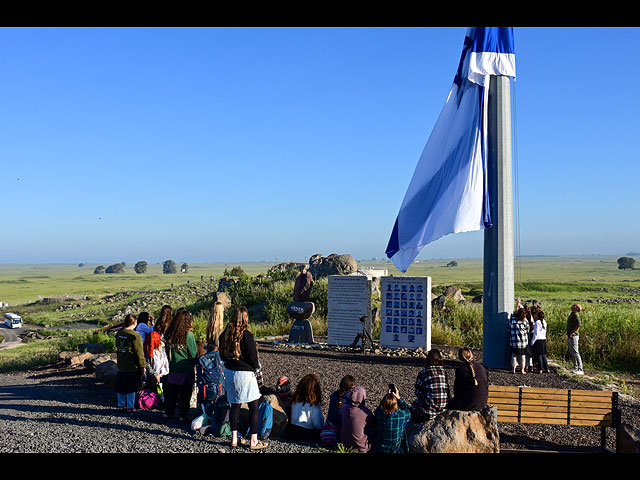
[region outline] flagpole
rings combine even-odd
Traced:
[[[490,79],[488,103],[488,185],[491,216],[493,227],[484,230],[484,247],[483,270],[484,291],[483,300],[483,363],[490,368],[510,368],[509,334],[508,323],[514,304],[514,252],[511,123],[510,78],[506,76],[496,76],[492,75]]]

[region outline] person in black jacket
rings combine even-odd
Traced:
[[[488,403],[488,373],[485,367],[478,363],[473,361],[473,354],[470,348],[464,347],[459,349],[458,356],[463,363],[456,371],[454,383],[454,396],[447,404],[446,409],[463,410],[467,411],[474,410],[480,410],[486,407]]]
[[[236,447],[238,443],[238,421],[241,403],[247,403],[249,410],[249,418],[251,437],[249,447],[253,450],[265,448],[268,444],[258,440],[258,410],[261,394],[259,389],[255,372],[259,367],[257,347],[253,336],[249,329],[249,320],[247,307],[239,307],[235,311],[231,320],[220,336],[219,342],[220,348],[220,356],[224,363],[224,370],[226,382],[227,398],[231,405],[230,416],[230,425],[232,433],[231,447]]]

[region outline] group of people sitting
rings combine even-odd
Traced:
[[[419,372],[415,384],[415,401],[409,404],[402,398],[397,387],[391,384],[373,411],[366,405],[367,389],[357,383],[353,375],[345,375],[336,390],[330,395],[327,415],[324,419],[321,408],[322,392],[318,376],[314,373],[305,375],[298,383],[288,408],[290,422],[285,436],[293,440],[318,440],[330,445],[340,443],[347,449],[354,449],[360,452],[391,453],[402,453],[408,450],[406,431],[410,423],[423,423],[432,419],[447,409],[464,410],[480,410],[488,405],[488,373],[484,366],[474,361],[472,351],[467,348],[461,348],[458,355],[463,364],[456,370],[452,396],[442,355],[438,350],[433,349],[428,352],[425,367]],[[287,396],[280,394],[284,404],[288,405]]]
[[[193,316],[188,310],[181,308],[173,314],[170,305],[163,306],[157,322],[146,312],[127,316],[116,336],[118,363],[117,391],[118,407],[124,411],[133,411],[136,394],[143,385],[164,395],[164,418],[170,419],[178,409],[180,421],[188,421],[198,362],[211,355],[218,359],[223,376],[225,399],[228,404],[228,418],[232,448],[243,445],[253,450],[265,449],[269,444],[258,436],[258,409],[264,390],[261,380],[261,366],[256,342],[249,328],[248,310],[244,307],[237,308],[223,330],[224,307],[216,301],[208,324],[205,343],[199,345],[193,333]],[[330,395],[327,416],[322,415],[323,394],[318,374],[312,373],[302,376],[293,392],[287,377],[280,377],[275,390],[289,418],[284,438],[301,441],[321,441],[328,445],[342,444],[362,452],[403,452],[407,449],[405,431],[410,422],[424,423],[447,409],[466,410],[481,410],[488,403],[488,373],[484,366],[474,361],[472,350],[462,347],[458,352],[462,364],[456,371],[451,394],[442,354],[433,348],[428,354],[425,367],[418,374],[415,384],[415,401],[409,404],[401,397],[397,387],[391,384],[373,412],[366,406],[367,390],[350,375],[344,376],[336,390]],[[248,435],[239,434],[240,406],[248,405]]]
[[[537,305],[523,306],[518,296],[516,308],[510,319],[510,332],[511,370],[515,375],[518,365],[522,374],[529,372],[545,373],[549,372],[547,357],[547,324],[544,311]]]

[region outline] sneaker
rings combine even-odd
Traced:
[[[571,372],[572,374],[577,375],[584,375],[584,374],[583,370],[575,370]]]

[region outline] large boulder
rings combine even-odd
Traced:
[[[229,295],[225,292],[223,291],[217,291],[215,292],[214,292],[212,297],[213,303],[217,302],[221,302],[223,305],[225,309],[231,306],[231,299]]]
[[[100,354],[106,352],[106,348],[104,344],[98,343],[85,343],[78,345],[78,352],[88,352],[92,354]]]
[[[454,285],[450,285],[445,292],[444,296],[451,298],[455,301],[459,303],[464,303],[465,299],[463,295],[460,287]]]
[[[103,362],[95,366],[95,376],[98,381],[104,381],[104,378],[109,372],[113,372],[117,373],[118,368],[117,367],[117,363],[112,360],[108,360],[110,361]]]
[[[282,262],[284,263],[279,263],[273,266],[268,270],[268,274],[288,272],[292,274],[297,276],[299,274],[303,267],[308,267],[308,264],[296,262]]]
[[[422,424],[410,424],[407,430],[407,435],[409,446],[409,451],[413,453],[499,453],[499,433],[497,419],[497,407],[489,406],[480,411],[470,411],[446,410],[433,419]]]
[[[315,280],[316,279],[333,275],[348,275],[357,271],[357,261],[349,254],[337,255],[339,254],[332,254],[326,257],[319,254],[316,254],[309,258],[309,270]]]

